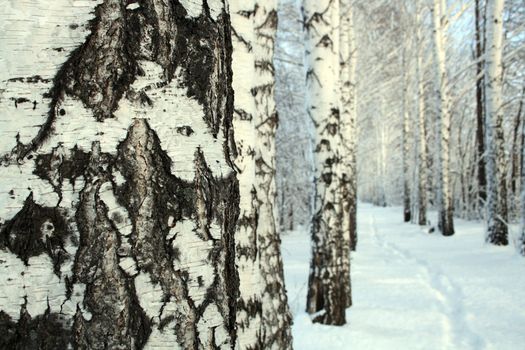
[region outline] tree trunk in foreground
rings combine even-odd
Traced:
[[[446,47],[445,32],[447,24],[447,15],[446,2],[443,0],[434,0],[433,14],[434,34],[434,56],[438,67],[436,76],[438,89],[436,92],[438,98],[436,123],[438,139],[437,146],[438,155],[437,194],[436,198],[438,209],[438,228],[444,236],[454,235],[453,212],[452,187],[450,180],[450,125],[451,121],[450,100],[448,93],[448,83],[446,65]]]
[[[315,314],[313,320],[324,324],[341,325],[345,323],[345,314],[349,277],[345,272],[345,267],[350,265],[344,261],[349,258],[349,246],[348,237],[342,230],[342,212],[340,188],[341,158],[340,94],[339,79],[339,2],[330,0],[317,1],[305,0],[303,8],[303,12],[306,33],[306,43],[307,87],[306,96],[307,112],[312,119],[315,127],[315,184],[314,215],[312,223],[312,250],[307,301],[307,312]]]
[[[485,86],[486,122],[487,158],[486,162],[487,172],[487,242],[497,245],[508,245],[508,232],[507,223],[508,219],[507,202],[507,193],[505,151],[503,125],[502,93],[503,73],[502,53],[503,49],[503,18],[504,0],[496,0],[487,2],[487,27],[485,75]]]
[[[29,6],[26,13],[6,5],[0,17],[13,30],[0,33],[7,55],[0,70],[5,90],[1,96],[3,135],[0,201],[0,263],[3,271],[0,277],[0,348],[19,349],[174,349],[231,349],[236,340],[235,309],[238,287],[234,250],[234,234],[239,204],[238,184],[232,166],[233,150],[230,19],[221,1],[198,2],[145,0],[139,2],[108,0],[101,2],[78,2],[73,7],[62,2],[46,2],[45,6]],[[27,32],[36,40],[21,47],[28,37]]]

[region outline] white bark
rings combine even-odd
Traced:
[[[10,53],[1,59],[1,122],[9,127],[0,129],[3,138],[0,186],[0,249],[2,269],[18,275],[0,277],[0,344],[6,348],[154,349],[231,349],[236,330],[232,321],[238,284],[234,258],[234,230],[238,212],[237,183],[231,164],[233,141],[229,34],[230,23],[222,1],[207,1],[208,6],[186,1],[181,3],[146,0],[127,5],[121,1],[35,1],[24,5],[23,12],[17,2],[6,3],[0,16],[1,27],[14,29],[0,31],[0,47]]]
[[[437,143],[437,155],[438,161],[437,168],[438,172],[437,181],[438,228],[444,236],[454,235],[453,212],[452,189],[450,178],[450,136],[451,116],[449,90],[447,74],[446,59],[446,30],[448,23],[446,1],[442,0],[434,0],[433,14],[434,34],[434,55],[437,66],[436,80],[438,89],[435,94],[438,96],[437,107],[437,115],[436,122],[438,142]]]
[[[356,206],[355,179],[356,175],[355,170],[355,91],[352,79],[355,66],[354,56],[352,56],[353,43],[351,2],[346,0],[340,0],[340,57],[341,110],[340,116],[341,130],[341,166],[342,170],[341,177],[341,202],[344,240],[343,244],[349,244],[352,248],[352,242],[356,242],[355,235]],[[346,303],[348,307],[352,305],[351,290],[351,284],[347,282]],[[350,275],[350,259],[343,259],[345,264],[343,273],[348,276]]]
[[[276,151],[275,136],[278,123],[278,117],[274,98],[275,94],[275,74],[273,62],[274,49],[277,27],[277,2],[273,0],[262,0],[256,2],[254,18],[255,35],[256,39],[254,43],[255,67],[255,85],[251,92],[255,99],[256,109],[255,118],[257,147],[256,166],[256,179],[255,183],[260,205],[258,219],[258,243],[262,280],[261,286],[262,314],[262,320],[259,344],[261,349],[282,350],[292,349],[291,324],[292,320],[285,289],[283,266],[280,248],[280,240],[277,222],[276,184],[275,180],[276,164]]]
[[[234,38],[233,68],[234,72],[233,85],[235,92],[235,110],[234,125],[238,130],[236,138],[237,155],[235,164],[239,173],[241,214],[237,229],[237,262],[239,267],[240,293],[237,309],[237,322],[239,333],[236,349],[291,349],[291,317],[288,308],[285,290],[279,236],[276,223],[275,162],[275,133],[277,125],[277,115],[274,99],[274,91],[273,48],[277,23],[277,15],[274,1],[233,1],[231,7]]]
[[[349,276],[345,275],[345,259],[349,259],[347,239],[342,230],[342,212],[340,188],[341,182],[341,130],[340,117],[339,48],[339,30],[340,14],[338,1],[328,0],[319,1],[307,0],[303,6],[306,34],[306,52],[307,81],[306,104],[308,114],[313,120],[315,127],[315,178],[316,192],[314,202],[314,215],[312,223],[312,255],[307,302],[307,312],[318,313],[313,322],[340,325],[345,323],[345,311],[349,280]]]
[[[486,159],[487,187],[487,241],[497,245],[508,245],[507,213],[507,201],[505,149],[504,145],[502,95],[503,71],[502,55],[503,51],[503,20],[504,0],[494,0],[487,2],[486,54],[485,71],[486,139],[487,151]]]
[[[234,0],[230,2],[233,51],[232,55],[234,102],[234,115],[233,124],[236,131],[235,139],[236,143],[236,156],[234,161],[239,181],[240,211],[236,231],[236,260],[239,276],[239,296],[237,304],[236,322],[238,330],[236,349],[255,349],[260,338],[261,318],[261,305],[260,286],[262,282],[257,240],[258,240],[257,221],[260,203],[255,185],[256,177],[256,167],[255,163],[257,147],[256,122],[255,118],[256,110],[255,102],[251,91],[256,83],[254,79],[255,71],[255,57],[253,47],[255,42],[254,17],[255,1]]]
[[[416,44],[417,42],[416,51],[416,69],[417,91],[416,99],[417,101],[417,120],[416,139],[418,151],[417,156],[417,190],[418,196],[417,200],[418,216],[418,225],[426,225],[427,189],[427,154],[425,118],[425,101],[424,80],[423,45],[422,24],[420,18],[420,10],[419,5],[416,9]]]

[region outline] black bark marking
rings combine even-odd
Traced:
[[[194,132],[194,130],[189,126],[184,126],[180,127],[177,127],[176,129],[177,133],[178,133],[185,136],[191,136]]]
[[[13,253],[27,265],[30,257],[38,256],[44,253],[48,255],[53,262],[54,272],[60,277],[60,266],[69,258],[69,254],[65,251],[64,246],[65,241],[71,233],[64,215],[59,209],[50,207],[44,207],[34,202],[32,192],[26,199],[23,208],[10,220],[6,221],[0,232],[0,248],[6,248]]]
[[[76,219],[80,233],[80,246],[77,252],[74,268],[74,281],[86,284],[86,289],[84,297],[84,305],[92,315],[90,321],[86,320],[78,309],[73,328],[75,333],[75,344],[77,348],[96,349],[116,348],[127,349],[143,348],[151,332],[151,323],[139,303],[133,282],[118,266],[118,248],[121,243],[120,235],[107,217],[107,207],[98,199],[101,182],[98,178],[106,174],[93,172],[96,176],[88,177],[86,186],[81,193],[79,207],[76,214]],[[91,166],[98,162],[93,156]]]
[[[9,316],[0,310],[0,349],[33,350],[33,349],[50,350],[61,350],[69,348],[72,344],[72,333],[68,325],[68,321],[62,315],[49,312],[49,309],[42,315],[32,318],[23,307],[18,321],[14,322]]]

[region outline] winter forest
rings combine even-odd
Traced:
[[[133,349],[337,350],[342,349],[523,349],[525,337],[525,0],[1,0],[0,26],[0,350]]]

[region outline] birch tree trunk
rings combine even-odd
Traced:
[[[350,63],[349,71],[350,75],[349,82],[350,86],[349,91],[350,113],[347,126],[348,130],[346,134],[348,138],[346,144],[349,149],[348,158],[349,156],[349,166],[348,168],[350,180],[350,206],[349,210],[350,218],[350,247],[352,251],[356,250],[358,240],[357,223],[357,182],[358,178],[357,165],[357,89],[357,74],[356,74],[358,55],[355,33],[354,23],[354,9],[350,1],[349,8],[349,12],[347,16],[348,24]]]
[[[345,261],[349,256],[348,236],[342,232],[342,212],[340,188],[341,182],[341,139],[339,68],[339,2],[331,0],[316,1],[306,0],[303,5],[303,12],[306,34],[305,46],[306,50],[307,81],[306,102],[308,115],[312,118],[315,128],[315,184],[314,215],[312,223],[312,254],[307,301],[307,311],[314,315],[314,322],[319,322],[324,324],[341,325],[345,323],[345,310],[347,299],[349,276],[345,274],[345,266],[350,266]]]
[[[438,209],[438,228],[444,236],[454,235],[452,187],[450,180],[450,124],[451,120],[450,101],[448,89],[448,83],[446,67],[446,37],[445,33],[447,24],[446,3],[444,0],[434,0],[433,14],[434,34],[434,50],[435,60],[438,66],[436,78],[438,89],[435,93],[438,97],[436,122],[438,139],[437,145],[438,161],[437,167],[438,171],[437,178],[437,195],[436,197]]]
[[[426,207],[427,209],[427,180],[428,176],[427,169],[427,149],[426,138],[425,115],[425,99],[424,82],[423,45],[422,24],[420,18],[420,13],[421,9],[417,5],[416,12],[416,43],[417,41],[416,50],[416,67],[417,93],[416,97],[417,101],[417,141],[418,145],[417,164],[417,189],[418,225],[427,225]]]
[[[275,0],[258,0],[255,6],[254,22],[256,39],[254,44],[255,66],[255,79],[256,85],[250,90],[255,99],[256,110],[255,117],[257,146],[256,167],[256,179],[255,184],[260,205],[258,219],[258,246],[262,279],[261,289],[262,309],[262,321],[260,337],[260,349],[284,350],[292,348],[291,323],[292,319],[287,300],[284,281],[283,265],[280,248],[280,239],[277,222],[276,184],[275,180],[276,166],[276,149],[275,138],[278,121],[278,117],[274,98],[275,94],[275,73],[273,63],[274,48],[278,21],[276,8],[277,4]]]
[[[410,222],[411,218],[411,211],[410,174],[409,156],[410,154],[409,140],[410,128],[410,120],[407,108],[408,89],[407,78],[408,75],[407,70],[406,53],[404,48],[402,56],[402,65],[403,71],[402,78],[402,106],[401,111],[403,120],[402,137],[402,152],[403,174],[403,214],[404,222]]]
[[[257,349],[259,344],[262,314],[262,303],[260,291],[262,280],[260,265],[258,237],[257,229],[260,204],[255,184],[256,178],[257,135],[255,125],[256,108],[254,99],[251,91],[256,82],[253,78],[255,74],[255,60],[253,47],[255,42],[254,17],[255,1],[243,0],[230,1],[230,11],[231,15],[233,52],[232,56],[234,100],[234,108],[233,125],[236,131],[235,140],[235,159],[234,164],[239,178],[240,210],[239,219],[237,224],[235,240],[236,244],[236,259],[239,275],[239,298],[237,304],[236,322],[237,326],[237,349]]]
[[[2,61],[1,130],[3,138],[0,188],[0,262],[3,272],[0,276],[0,348],[19,349],[231,349],[236,340],[235,313],[238,283],[234,252],[234,237],[239,205],[238,184],[232,166],[234,147],[232,120],[231,47],[229,16],[222,0],[205,2],[145,0],[139,2],[110,0],[85,2],[63,1],[37,1],[24,5],[24,12],[9,1],[0,15],[0,24],[13,30],[0,32],[0,41],[5,55]]]
[[[341,156],[342,160],[341,165],[342,169],[341,180],[341,202],[343,227],[343,235],[347,238],[348,242],[352,242],[355,228],[355,209],[356,205],[354,188],[355,176],[353,160],[355,159],[353,155],[355,143],[353,139],[355,137],[354,126],[353,105],[355,102],[351,77],[351,65],[355,64],[351,55],[350,33],[352,22],[351,18],[352,14],[349,0],[339,0],[340,12],[340,29],[339,33],[340,49],[340,69],[341,99],[341,124],[342,152]],[[351,292],[351,284],[347,282],[346,301],[346,306],[350,307],[352,303]],[[344,259],[344,273],[345,277],[350,275],[350,259]]]
[[[487,158],[486,163],[487,171],[487,241],[496,245],[508,245],[507,210],[507,195],[505,151],[503,128],[502,92],[503,74],[502,58],[503,44],[503,18],[504,0],[495,0],[487,2],[487,21],[485,75],[485,109],[487,114],[486,123]]]
[[[237,155],[235,163],[239,176],[241,214],[236,234],[237,262],[239,267],[240,293],[237,312],[238,338],[237,349],[291,349],[291,316],[288,308],[285,290],[279,235],[277,231],[276,217],[275,162],[275,133],[277,125],[277,114],[274,101],[274,90],[273,51],[277,21],[277,15],[274,1],[232,1],[230,7],[234,37],[233,66],[233,85],[235,92],[235,105],[234,124],[236,132],[236,145]]]

